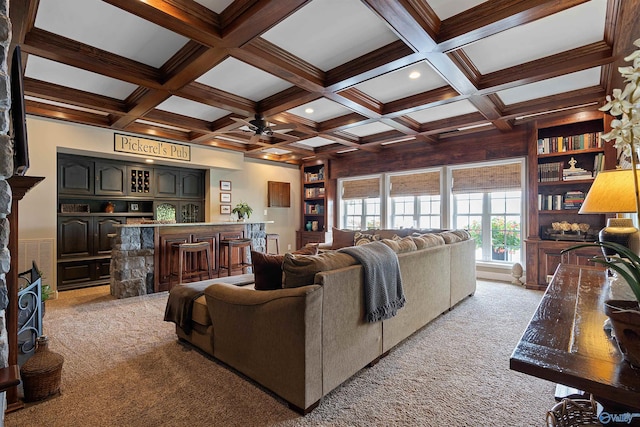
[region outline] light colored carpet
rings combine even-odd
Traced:
[[[380,426],[544,426],[545,412],[553,406],[554,384],[509,370],[509,357],[543,294],[504,283],[479,282],[476,294],[410,337],[372,368],[366,368],[324,398],[319,407],[305,417],[289,410],[283,402],[257,385],[200,352],[177,341],[172,324],[162,321],[167,293],[117,300],[105,294],[80,291],[47,303],[44,333],[50,337],[50,349],[65,356],[61,395],[7,415],[5,426]]]

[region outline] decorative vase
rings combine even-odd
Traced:
[[[64,360],[63,356],[48,349],[48,338],[45,336],[37,337],[35,353],[22,367],[20,372],[22,377],[25,399],[28,402],[42,400],[59,393],[61,381],[61,373]]]
[[[305,226],[307,231],[311,231],[312,229],[312,225],[311,221],[308,221]]]
[[[311,226],[312,231],[318,231],[318,221],[313,221],[312,224],[312,228]]]
[[[111,202],[107,202],[107,203],[104,210],[107,213],[113,213],[115,209],[115,205]]]
[[[638,238],[637,234],[638,230],[635,227],[631,218],[609,218],[607,221],[607,226],[599,232],[599,240],[602,242],[615,242],[627,247],[637,252],[637,242]],[[616,255],[614,250],[602,247],[603,255],[608,256]]]
[[[604,305],[605,311],[611,322],[616,340],[625,360],[635,367],[640,367],[640,308],[637,301],[617,300],[607,300]]]

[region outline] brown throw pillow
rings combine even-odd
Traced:
[[[307,244],[307,245],[297,250],[292,252],[293,254],[308,255],[316,255],[318,252],[318,244]]]
[[[351,230],[343,230],[332,227],[332,244],[331,249],[339,249],[345,247],[354,246],[354,241],[355,231]]]
[[[271,255],[260,252],[251,251],[255,284],[255,290],[268,290],[281,289],[283,286],[283,273],[282,266],[284,258],[284,255]]]

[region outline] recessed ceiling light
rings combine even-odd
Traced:
[[[314,110],[313,108],[306,108],[305,111],[305,113],[310,114],[311,114],[315,111]]]
[[[416,71],[414,71],[409,74],[409,78],[414,79],[416,79],[420,77],[421,76],[420,72]]]
[[[154,163],[154,160],[152,159],[145,159],[145,162],[148,163]]]

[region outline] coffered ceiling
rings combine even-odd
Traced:
[[[488,0],[272,0],[10,0],[14,44],[21,44],[25,71],[25,95],[28,114],[112,129],[121,132],[243,152],[246,156],[296,164],[314,157],[351,157],[362,151],[382,152],[389,147],[401,148],[403,143],[445,144],[450,136],[493,129],[508,132],[520,123],[562,111],[595,109],[613,87],[622,87],[616,68],[633,48],[632,41],[640,36],[640,0]],[[245,124],[257,114],[279,130],[258,136]]]

